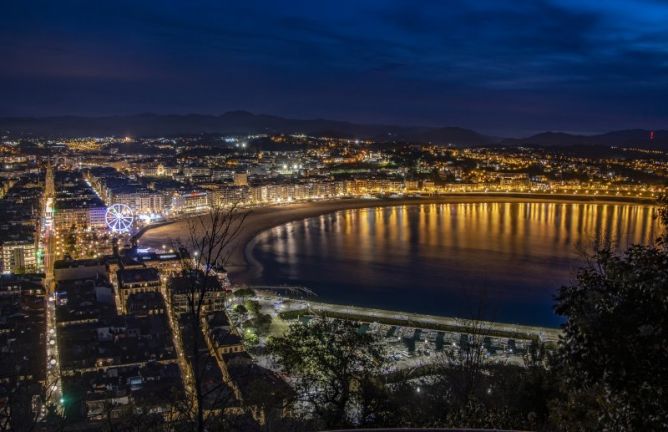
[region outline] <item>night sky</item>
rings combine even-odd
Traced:
[[[0,116],[81,114],[92,115],[146,113],[219,113],[238,109],[297,118],[326,118],[364,122],[469,127],[487,133],[518,135],[544,130],[590,132],[635,127],[656,129],[668,127],[668,3],[660,0],[409,0],[205,1],[3,0],[0,5]]]

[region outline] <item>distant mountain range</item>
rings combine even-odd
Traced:
[[[51,137],[55,138],[85,136],[119,136],[150,137],[208,133],[237,135],[254,134],[287,134],[302,133],[314,136],[327,136],[369,139],[381,142],[401,141],[431,143],[442,145],[475,146],[615,146],[668,149],[668,130],[658,130],[654,132],[654,138],[650,140],[650,131],[639,129],[617,131],[594,135],[582,135],[557,132],[546,132],[524,138],[504,138],[488,136],[469,129],[454,127],[420,127],[355,123],[322,119],[305,120],[284,118],[276,116],[255,114],[243,111],[233,111],[220,115],[165,115],[147,114],[120,116],[90,117],[78,116],[39,117],[12,117],[0,118],[0,134],[15,137]]]
[[[510,138],[499,141],[498,144],[506,146],[530,146],[551,147],[558,146],[563,147],[568,146],[572,147],[579,146],[608,146],[642,148],[668,149],[668,130],[660,130],[652,131],[641,129],[628,129],[592,135],[571,134],[559,132],[546,132],[538,134],[525,138]]]

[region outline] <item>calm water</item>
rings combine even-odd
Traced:
[[[658,235],[658,228],[653,209],[645,206],[547,203],[473,203],[404,206],[343,211],[287,224],[268,230],[257,237],[253,255],[263,266],[262,274],[256,282],[298,284],[312,288],[325,301],[431,314],[476,317],[480,308],[485,319],[538,325],[557,326],[561,319],[553,313],[553,296],[558,288],[572,279],[582,262],[582,251],[591,251],[596,242],[609,242],[619,249],[633,243],[648,243]]]

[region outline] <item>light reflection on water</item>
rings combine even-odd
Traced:
[[[609,243],[620,250],[633,243],[649,243],[659,234],[653,208],[649,206],[558,203],[469,203],[465,204],[432,204],[348,210],[282,225],[259,234],[253,255],[263,266],[263,273],[256,282],[299,284],[314,289],[322,299],[333,302],[441,315],[473,316],[482,304],[485,319],[538,325],[558,325],[561,319],[552,312],[552,298],[559,286],[569,282],[583,261],[583,252],[592,250],[595,244]]]

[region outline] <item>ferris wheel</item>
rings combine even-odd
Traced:
[[[133,213],[130,207],[124,204],[114,204],[106,209],[105,220],[107,225],[111,230],[112,232],[119,233],[130,232],[134,218]]]

